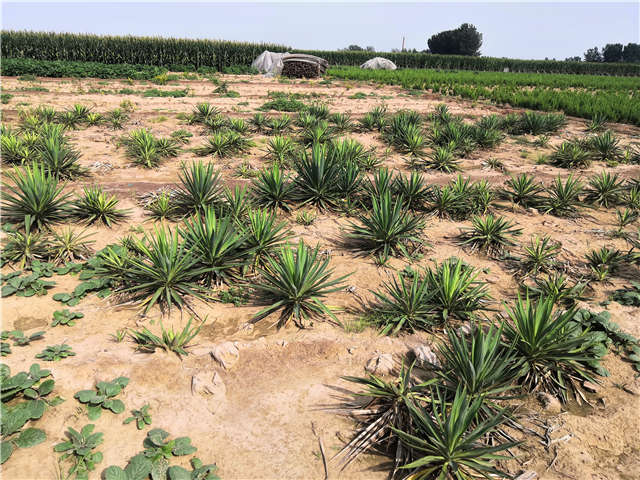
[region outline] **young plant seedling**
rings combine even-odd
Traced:
[[[36,295],[41,296],[46,294],[48,289],[54,287],[57,282],[51,281],[41,280],[39,273],[33,273],[23,276],[18,276],[21,272],[12,272],[14,273],[3,277],[4,284],[1,289],[0,294],[3,297],[7,297],[14,294],[19,297],[30,297]]]
[[[129,382],[129,379],[125,377],[119,377],[110,382],[98,382],[96,386],[96,390],[84,390],[77,392],[74,396],[79,402],[87,405],[88,417],[91,420],[96,420],[101,417],[102,409],[109,410],[116,414],[122,413],[125,409],[124,403],[121,400],[113,398],[119,394],[126,386]]]
[[[132,416],[128,417],[123,423],[128,424],[135,420],[136,424],[138,430],[142,430],[146,425],[151,425],[152,421],[151,415],[148,413],[150,406],[146,404],[139,410],[131,410]]]
[[[60,325],[72,326],[76,324],[75,320],[79,319],[84,317],[84,314],[80,312],[72,312],[67,309],[63,310],[58,310],[54,312],[53,317],[53,321],[51,325],[53,327]]]
[[[70,346],[66,344],[62,344],[58,345],[54,345],[48,346],[40,353],[35,356],[35,358],[39,358],[48,361],[58,361],[67,357],[77,355],[72,350]]]
[[[72,464],[67,473],[67,478],[74,478],[78,480],[87,479],[89,472],[95,470],[95,464],[102,462],[103,454],[100,452],[93,452],[94,449],[103,442],[103,433],[92,433],[95,427],[92,423],[82,427],[80,433],[71,427],[69,427],[66,433],[68,440],[55,445],[54,452],[67,452],[62,454],[59,461],[64,461],[71,457]]]

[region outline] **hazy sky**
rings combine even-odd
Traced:
[[[431,3],[237,3],[102,2],[42,3],[23,2],[2,2],[2,28],[65,32],[86,32],[100,34],[122,34],[276,42],[302,49],[338,49],[353,44],[374,46],[380,52],[400,47],[404,35],[407,48],[425,49],[428,36],[439,31],[454,28],[465,22],[474,24],[485,35],[481,53],[488,56],[522,58],[563,58],[582,54],[587,48],[612,43],[640,42],[640,2],[616,3],[541,3]]]

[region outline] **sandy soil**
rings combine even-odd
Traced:
[[[56,479],[58,466],[51,447],[62,440],[64,429],[90,423],[72,395],[78,390],[92,388],[95,382],[123,375],[132,379],[122,397],[128,410],[150,403],[154,427],[163,428],[175,436],[189,435],[205,463],[217,463],[221,477],[228,479],[324,478],[324,472],[312,423],[331,457],[353,430],[354,423],[319,407],[338,404],[339,388],[350,387],[341,375],[363,375],[366,362],[376,353],[393,353],[398,360],[414,345],[435,340],[426,334],[381,337],[371,328],[357,334],[321,321],[305,331],[289,326],[277,332],[268,319],[247,330],[244,325],[260,307],[250,304],[239,307],[220,303],[196,304],[198,314],[209,317],[192,354],[180,361],[175,355],[135,353],[130,342],[115,343],[110,337],[117,329],[157,324],[161,314],[156,310],[143,319],[134,307],[119,307],[90,295],[73,309],[86,314],[74,327],[49,327],[53,312],[62,306],[52,298],[52,293],[70,291],[78,280],[67,276],[53,278],[58,284],[48,295],[28,299],[12,297],[2,300],[2,329],[46,330],[45,338],[26,347],[12,347],[14,353],[2,359],[16,372],[27,369],[44,346],[68,342],[77,355],[57,363],[39,362],[54,372],[57,393],[67,401],[49,411],[34,425],[47,431],[47,441],[33,449],[17,451],[2,469],[6,479]],[[410,95],[400,88],[335,81],[326,86],[315,81],[283,83],[273,79],[224,76],[239,98],[228,98],[213,94],[216,85],[207,80],[183,80],[163,87],[141,82],[64,79],[42,79],[30,83],[3,76],[2,90],[15,96],[3,108],[3,123],[16,123],[18,109],[47,104],[59,110],[80,103],[93,106],[96,112],[108,112],[127,99],[135,105],[124,131],[113,131],[104,126],[86,128],[69,133],[82,155],[81,163],[92,171],[91,177],[67,185],[68,190],[80,191],[82,186],[97,183],[118,195],[122,207],[132,209],[127,221],[113,228],[90,227],[98,249],[128,234],[153,228],[136,199],[137,194],[176,183],[179,164],[198,158],[186,149],[204,143],[201,127],[187,125],[176,117],[191,111],[194,105],[207,100],[231,117],[249,117],[266,101],[269,90],[315,94],[335,112],[350,112],[357,117],[383,101],[391,112],[405,108],[428,113],[438,104],[446,103],[452,113],[470,118],[516,110],[429,94]],[[532,414],[540,415],[550,425],[552,445],[545,449],[532,436],[518,452],[519,458],[505,466],[514,473],[533,469],[543,479],[640,479],[640,398],[619,388],[623,383],[640,393],[640,384],[629,365],[611,354],[605,363],[611,373],[595,396],[594,408],[572,409],[551,417],[534,402],[529,402]],[[321,213],[309,228],[295,224],[295,212],[286,218],[297,236],[330,252],[336,275],[351,273],[345,290],[332,295],[328,303],[345,309],[338,317],[346,323],[357,316],[357,309],[387,277],[407,264],[393,259],[386,269],[377,267],[371,258],[360,257],[340,244],[347,217]],[[530,235],[546,233],[562,244],[564,257],[582,269],[586,252],[604,245],[626,246],[625,242],[605,235],[615,226],[615,211],[600,209],[573,220],[509,210],[499,213],[517,222],[523,231],[520,243],[528,243]],[[584,134],[585,121],[571,118],[566,128],[551,137],[548,148],[534,147],[531,137],[509,138],[494,150],[476,152],[462,162],[465,175],[500,185],[508,174],[486,168],[483,163],[489,156],[500,159],[509,173],[529,172],[546,183],[557,175],[568,176],[568,171],[536,163],[536,157],[568,138]],[[504,263],[463,250],[455,239],[460,229],[470,223],[429,219],[424,233],[431,246],[418,264],[425,266],[454,255],[478,267],[497,301],[512,299],[518,285]],[[194,134],[180,156],[151,171],[132,165],[116,143],[125,132],[143,126],[164,137],[180,128]],[[96,430],[105,433],[104,458],[92,478],[109,465],[122,465],[141,449],[145,432],[121,423],[126,416],[106,413],[96,423]],[[257,145],[248,155],[216,161],[227,183],[250,183],[236,174],[243,162],[260,169],[265,163],[265,137],[256,136]],[[368,454],[343,471],[330,463],[331,478],[384,479],[383,458]],[[640,310],[612,303],[607,307],[615,321],[628,333],[640,337]],[[222,368],[207,354],[212,345],[227,341],[238,341],[240,359],[229,371]],[[152,98],[114,93],[123,88],[189,89],[190,96],[182,98]],[[589,306],[593,310],[616,289],[628,283],[628,278],[614,278],[610,284],[594,284]],[[624,125],[612,126],[624,144],[640,141],[640,129]],[[382,153],[386,147],[376,135],[355,133],[350,136]],[[193,378],[208,382],[217,374],[214,393],[205,395],[192,391]],[[403,157],[391,151],[383,163],[394,170],[408,171]],[[639,166],[621,166],[611,169],[625,177],[640,177]],[[446,184],[454,175],[425,172],[428,183]],[[599,163],[580,173],[586,177],[603,169]],[[187,319],[175,314],[165,322],[182,325]],[[349,99],[356,91],[366,93],[366,99]],[[95,168],[108,162],[110,169]]]

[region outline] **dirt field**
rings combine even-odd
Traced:
[[[25,347],[12,347],[14,353],[2,359],[15,372],[28,369],[44,346],[67,342],[77,355],[55,363],[38,362],[54,373],[57,393],[67,400],[33,425],[46,430],[47,441],[31,449],[18,450],[2,469],[6,479],[56,479],[58,455],[51,450],[69,426],[79,429],[89,421],[73,396],[76,391],[92,388],[95,382],[125,376],[132,379],[121,397],[128,410],[150,403],[154,427],[163,428],[175,436],[190,436],[204,463],[217,463],[222,479],[322,479],[325,475],[313,426],[330,458],[353,432],[354,422],[319,408],[338,404],[339,389],[351,386],[341,375],[365,375],[364,366],[375,353],[393,353],[399,359],[415,345],[436,341],[427,334],[382,337],[372,328],[356,333],[318,321],[310,329],[300,330],[291,325],[277,331],[269,318],[248,329],[245,325],[260,306],[196,302],[198,314],[209,318],[191,355],[180,361],[173,353],[137,354],[129,341],[117,343],[109,338],[116,330],[154,324],[161,318],[158,310],[143,318],[134,307],[116,307],[91,295],[74,308],[86,315],[72,327],[49,327],[52,315],[62,305],[52,300],[53,293],[70,291],[78,281],[74,277],[53,277],[57,284],[46,296],[26,298],[10,297],[2,300],[2,330],[46,330],[45,338]],[[83,185],[99,184],[119,197],[121,207],[132,209],[128,219],[114,228],[90,227],[96,250],[129,234],[154,228],[135,196],[177,182],[180,163],[199,158],[186,149],[203,144],[202,126],[185,124],[177,115],[190,113],[196,104],[207,100],[231,117],[250,118],[267,99],[268,91],[317,93],[333,112],[351,112],[356,119],[383,101],[391,112],[406,108],[429,114],[437,104],[446,103],[452,113],[471,119],[509,109],[429,94],[411,96],[402,89],[335,81],[328,86],[312,81],[286,83],[260,77],[224,76],[231,89],[241,94],[235,99],[212,94],[216,86],[206,80],[185,80],[161,87],[140,82],[63,79],[42,79],[35,83],[2,77],[3,91],[15,95],[3,109],[3,124],[16,123],[17,109],[48,105],[60,110],[81,103],[102,114],[119,106],[122,100],[130,100],[135,107],[123,131],[101,126],[85,128],[68,133],[82,154],[81,164],[91,170],[91,176],[69,184],[68,190],[80,191]],[[550,445],[544,448],[536,437],[528,437],[516,460],[505,465],[513,474],[533,469],[543,479],[607,480],[640,478],[640,382],[629,365],[611,353],[604,363],[611,374],[592,398],[593,408],[572,408],[553,416],[531,399],[526,407],[549,424]],[[296,225],[294,211],[290,216],[280,214],[307,243],[329,251],[335,275],[352,274],[347,280],[349,288],[331,296],[327,303],[348,310],[338,315],[344,324],[357,317],[357,309],[386,278],[407,264],[395,258],[384,268],[342,246],[342,232],[349,218],[321,212],[311,227]],[[605,245],[627,248],[625,241],[605,235],[615,228],[615,209],[590,210],[574,220],[504,209],[499,212],[523,229],[519,242],[525,244],[533,234],[548,234],[562,245],[564,258],[581,267],[586,252]],[[574,118],[542,148],[532,145],[533,136],[510,137],[494,150],[474,152],[462,162],[463,175],[501,185],[508,174],[487,168],[483,163],[489,156],[501,160],[509,174],[529,172],[545,183],[567,170],[536,164],[537,155],[547,153],[564,139],[585,135],[585,121]],[[460,228],[470,224],[428,217],[425,234],[430,246],[419,266],[456,255],[478,268],[497,302],[512,300],[518,285],[504,263],[461,249],[456,238]],[[116,143],[124,133],[138,127],[149,127],[156,136],[166,137],[179,128],[194,133],[183,153],[152,171],[133,165]],[[145,432],[121,423],[126,416],[105,413],[95,422],[97,431],[104,432],[103,461],[92,474],[96,479],[108,465],[123,465],[141,449]],[[258,170],[265,165],[265,136],[254,136],[257,146],[246,156],[214,161],[228,184],[250,184],[236,173],[243,162]],[[385,479],[384,458],[368,454],[342,472],[330,462],[330,478],[359,479]],[[606,307],[623,330],[640,337],[640,309],[612,303]],[[238,341],[239,361],[226,371],[207,354],[215,343]],[[90,91],[152,88],[167,90],[190,88],[190,96],[179,98],[153,98]],[[614,290],[628,284],[628,279],[613,278],[611,283],[595,284],[588,306],[596,312]],[[640,140],[640,128],[612,125],[623,145]],[[386,147],[377,135],[354,133],[349,136],[383,153]],[[385,167],[408,172],[404,157],[392,151],[384,160]],[[640,178],[639,166],[622,165],[609,169],[625,177]],[[427,183],[445,184],[456,175],[425,171]],[[194,380],[208,382],[216,375],[212,394],[202,394],[192,388]],[[602,163],[580,172],[585,178],[604,169]],[[187,320],[176,313],[166,323],[182,324]],[[366,93],[366,99],[349,99],[356,92]],[[20,90],[36,86],[49,91]]]

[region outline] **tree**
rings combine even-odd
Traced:
[[[431,53],[438,54],[447,54],[475,56],[480,55],[480,48],[482,44],[482,34],[478,32],[475,26],[465,23],[456,29],[441,32],[434,35],[429,38],[427,43]]]
[[[602,51],[603,61],[606,62],[621,62],[623,58],[623,45],[619,43],[614,44],[608,44],[604,47]]]
[[[622,55],[624,62],[635,63],[640,63],[640,44],[634,43],[628,43],[624,48]]]
[[[365,49],[357,45],[349,45],[346,50],[351,51],[362,51]]]
[[[585,62],[599,62],[603,61],[600,53],[598,47],[594,47],[589,49],[584,53],[584,58]]]
[[[367,52],[375,52],[375,48],[372,46],[367,46],[366,49]]]
[[[582,60],[580,56],[576,56],[572,57],[569,57],[565,59],[565,61],[570,62],[580,62]]]

